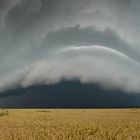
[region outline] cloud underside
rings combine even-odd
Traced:
[[[106,89],[119,89],[123,90],[127,92],[134,92],[138,93],[140,90],[140,79],[138,78],[140,65],[135,61],[126,55],[118,51],[102,46],[84,46],[80,47],[72,46],[73,47],[64,48],[60,49],[56,55],[56,53],[46,60],[38,61],[29,66],[26,66],[24,69],[20,70],[16,73],[11,73],[8,77],[4,77],[0,82],[1,87],[0,88],[4,90],[4,89],[14,87],[14,88],[20,86],[24,87],[28,87],[34,85],[47,84],[55,84],[63,80],[78,80],[82,83],[86,84],[91,83],[98,84]]]

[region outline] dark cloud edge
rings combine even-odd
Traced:
[[[126,93],[119,90],[106,90],[95,84],[82,84],[78,81],[61,81],[63,82],[57,84],[51,85],[41,85],[33,86],[26,88],[19,88],[11,90],[5,92],[0,95],[0,107],[3,108],[139,108],[140,106],[140,94],[136,94],[132,93],[126,94]]]

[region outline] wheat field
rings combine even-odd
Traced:
[[[14,110],[10,109],[6,110],[1,108],[0,113],[0,140],[140,140],[140,109],[74,109],[30,109]]]

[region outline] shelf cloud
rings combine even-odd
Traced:
[[[78,47],[72,46],[74,47],[70,47],[59,50],[58,53],[51,57],[46,60],[38,61],[16,73],[10,74],[13,76],[11,77],[9,76],[1,80],[1,89],[6,89],[4,88],[15,86],[28,87],[33,85],[42,84],[55,84],[62,81],[63,80],[79,80],[80,82],[88,84],[89,83],[96,83],[100,85],[104,88],[115,89],[119,89],[123,90],[127,92],[134,92],[138,93],[140,91],[139,84],[140,86],[140,81],[138,76],[140,72],[139,73],[140,64],[132,59],[128,56],[118,51],[102,46],[86,46]]]

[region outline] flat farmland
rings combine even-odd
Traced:
[[[140,140],[140,109],[0,109],[0,140]]]

